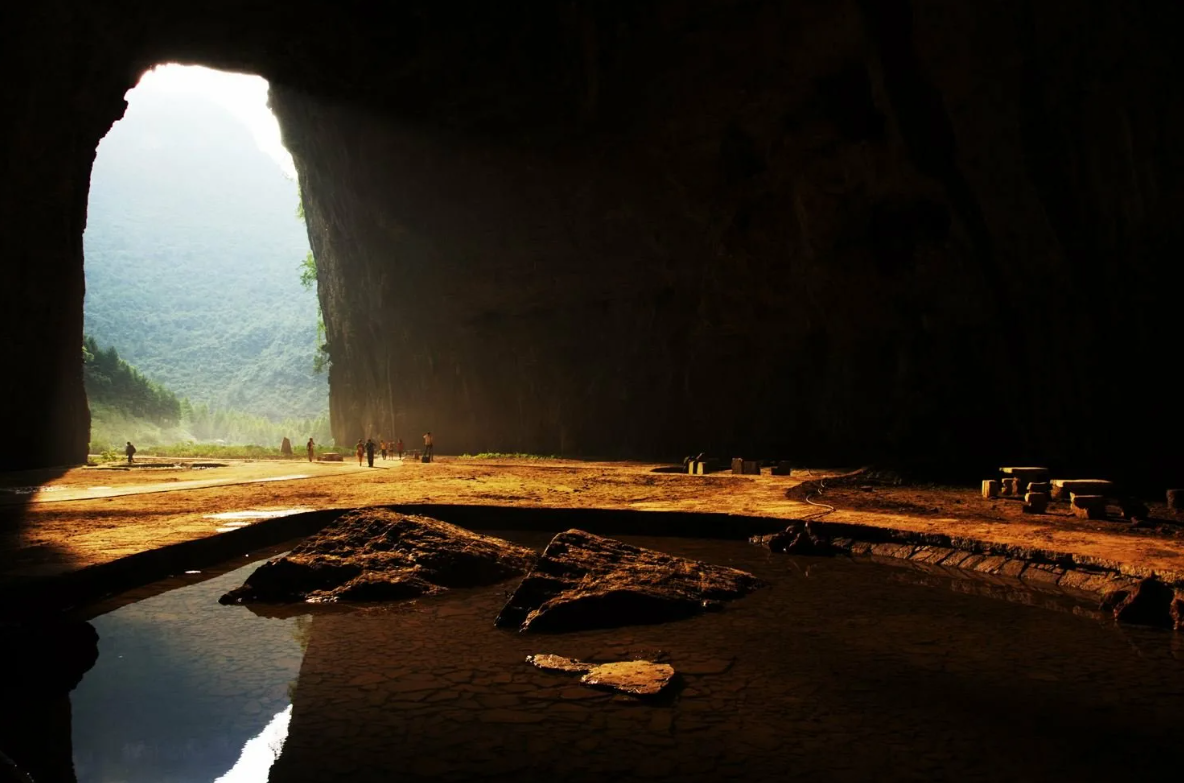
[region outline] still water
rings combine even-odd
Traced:
[[[92,620],[101,635],[99,660],[72,695],[75,770],[81,783],[446,780],[537,781],[550,780],[1115,780],[1148,774],[1175,762],[1184,709],[1184,634],[1118,628],[1081,606],[996,582],[953,580],[866,561],[789,559],[740,542],[623,537],[631,543],[753,571],[771,586],[729,605],[725,612],[662,625],[557,635],[521,635],[492,627],[508,584],[385,607],[325,611],[274,620],[216,600],[258,564],[126,605]],[[682,675],[681,688],[659,703],[645,703],[584,688],[568,677],[535,670],[523,659],[540,651],[599,661],[644,655],[668,660]],[[506,537],[541,548],[547,536],[501,533]]]

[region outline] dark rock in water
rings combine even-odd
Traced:
[[[260,566],[243,585],[220,598],[222,604],[254,601],[277,602],[306,600],[317,601],[380,601],[399,600],[437,593],[449,587],[473,587],[496,583],[529,570],[538,556],[534,551],[503,540],[479,534],[429,517],[407,515],[385,510],[366,510],[347,513],[333,524],[304,541],[287,555]]]
[[[704,612],[707,603],[740,597],[763,585],[755,576],[735,569],[711,565],[637,547],[577,530],[570,530],[555,536],[499,614],[496,625],[536,631],[562,631],[655,623],[685,618]]]
[[[580,680],[582,684],[636,696],[656,696],[668,687],[677,673],[669,664],[643,660],[604,663],[600,664],[588,663],[552,654],[539,654],[526,657],[528,662],[542,670],[559,673],[583,674]]]
[[[1174,623],[1172,610],[1175,593],[1170,587],[1152,576],[1141,580],[1128,588],[1111,591],[1104,596],[1100,607],[1105,610],[1112,610],[1116,620],[1123,623],[1161,627],[1172,627]]]
[[[825,556],[832,555],[834,551],[829,539],[819,536],[812,531],[809,523],[796,521],[790,524],[784,531],[762,536],[756,536],[751,539],[752,543],[767,547],[772,552],[796,555],[817,556]]]

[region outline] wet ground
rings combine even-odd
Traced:
[[[1184,714],[1184,649],[1180,634],[1116,627],[1082,605],[1041,599],[1029,605],[1022,590],[993,590],[1014,600],[983,597],[961,583],[866,561],[790,559],[740,542],[624,537],[632,543],[752,571],[771,582],[768,588],[728,605],[724,612],[662,625],[557,635],[522,635],[492,627],[508,585],[357,611],[323,610],[282,620],[259,617],[246,607],[217,605],[218,595],[241,582],[253,566],[116,609],[93,620],[102,637],[99,662],[72,695],[74,756],[79,782],[143,781],[637,780],[1128,780],[1166,768],[1178,757],[1177,736]],[[524,663],[527,654],[543,652],[597,661],[646,655],[669,661],[682,675],[678,690],[656,703],[602,693]],[[547,535],[505,534],[540,547]]]

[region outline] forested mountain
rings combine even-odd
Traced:
[[[101,348],[93,337],[85,336],[83,346],[84,382],[88,398],[92,405],[103,405],[112,407],[129,416],[146,420],[159,426],[170,427],[179,425],[182,417],[182,403],[175,394],[141,375],[137,370],[121,358],[114,347]]]
[[[318,416],[327,410],[327,380],[314,372],[318,313],[315,293],[301,288],[298,267],[309,251],[305,226],[297,218],[298,188],[256,144],[248,129],[221,105],[192,94],[176,94],[143,85],[129,95],[129,109],[99,146],[92,176],[87,229],[84,238],[87,291],[85,307],[86,331],[102,344],[116,346],[121,356],[150,378],[197,405],[245,412],[277,419]]]

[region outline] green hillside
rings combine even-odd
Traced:
[[[327,380],[314,372],[318,313],[315,292],[300,287],[299,267],[309,250],[305,226],[296,217],[298,190],[230,112],[209,100],[141,87],[129,95],[129,110],[100,144],[92,176],[87,228],[84,237],[86,279],[85,328],[100,344],[116,346],[120,355],[146,376],[196,405],[278,419],[318,417],[327,410]]]

